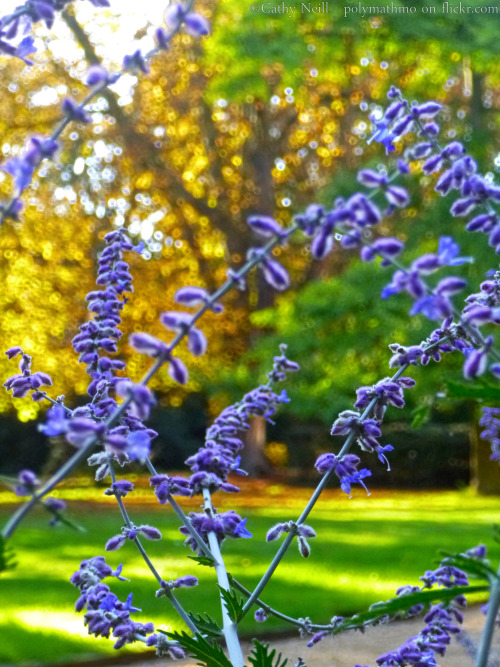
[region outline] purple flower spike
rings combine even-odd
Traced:
[[[235,528],[233,532],[234,535],[238,537],[248,539],[254,536],[250,533],[246,527],[247,518],[244,518]]]
[[[188,307],[193,307],[204,304],[210,296],[204,288],[198,287],[188,287],[181,287],[176,293],[174,297],[175,302]]]
[[[147,459],[149,457],[151,449],[151,438],[145,429],[131,432],[127,439],[126,449],[126,453],[130,461]]]
[[[199,14],[194,12],[189,12],[184,19],[186,30],[191,36],[198,37],[205,36],[209,34],[210,28],[208,21],[203,16]]]
[[[20,471],[17,478],[18,484],[14,490],[15,494],[19,496],[28,496],[33,494],[37,486],[39,486],[40,482],[33,471],[26,469],[21,471]]]
[[[306,539],[303,537],[299,535],[297,539],[297,540],[299,551],[302,557],[307,558],[310,556],[311,550],[309,545]]]
[[[133,333],[129,338],[130,345],[138,352],[145,354],[154,358],[168,354],[168,347],[164,342],[152,335],[145,333]]]
[[[111,488],[107,489],[105,492],[106,495],[114,495],[118,497],[126,497],[127,494],[133,491],[135,485],[131,482],[126,480],[120,480],[112,484]]]
[[[187,369],[183,362],[178,358],[170,357],[168,364],[168,374],[171,379],[180,384],[183,385],[187,384],[189,377]]]
[[[466,379],[472,379],[483,375],[487,367],[487,353],[482,347],[481,349],[475,350],[469,353],[463,367],[463,374]]]
[[[126,55],[123,60],[123,65],[124,69],[129,70],[136,71],[144,73],[148,73],[149,69],[146,61],[140,50],[136,50],[132,55]]]
[[[455,266],[461,265],[465,263],[473,263],[473,257],[458,257],[460,251],[458,245],[451,236],[444,236],[439,238],[438,249],[438,256],[442,265]]]
[[[71,120],[86,123],[90,123],[90,118],[82,107],[69,98],[66,98],[62,104],[62,110]]]
[[[375,171],[370,169],[365,169],[358,172],[357,177],[358,182],[366,187],[373,188],[379,187],[387,183],[387,178],[386,176]]]
[[[205,354],[207,350],[207,341],[204,333],[200,330],[194,327],[192,327],[188,335],[188,348],[191,353],[195,356],[201,356]]]
[[[198,585],[199,581],[197,577],[190,575],[186,575],[177,579],[175,583],[176,583],[176,588],[185,587],[194,587]]]
[[[319,456],[315,463],[315,467],[321,475],[325,474],[336,467],[337,463],[337,457],[332,453],[327,453]]]
[[[267,542],[273,541],[279,538],[286,529],[287,527],[287,523],[278,523],[267,532],[266,539]]]
[[[105,551],[113,551],[117,550],[122,547],[126,539],[124,535],[116,535],[108,540],[105,547]]]
[[[148,539],[152,540],[156,540],[161,539],[162,536],[160,531],[156,528],[151,526],[143,525],[139,527],[138,531]]]
[[[168,329],[176,332],[180,332],[184,333],[188,331],[192,321],[193,316],[187,313],[184,313],[172,311],[161,313],[160,318],[160,322]]]
[[[315,259],[320,260],[327,256],[332,250],[334,246],[334,235],[332,229],[326,226],[323,226],[314,237],[311,246],[311,254]]]
[[[399,186],[391,185],[385,190],[385,194],[386,198],[390,204],[399,208],[405,208],[409,203],[409,195],[406,189]]]
[[[47,411],[47,420],[45,424],[39,424],[37,429],[47,437],[54,437],[65,433],[68,426],[68,421],[66,418],[66,413],[65,408],[61,405],[55,405],[54,407]]]
[[[261,267],[266,281],[270,286],[279,291],[284,291],[290,286],[290,279],[287,271],[281,264],[274,260],[268,258],[264,258]]]
[[[321,640],[329,634],[325,631],[321,631],[313,635],[312,639],[307,643],[307,647],[311,648],[313,646],[321,641],[323,641]]]
[[[22,355],[24,354],[22,348],[18,346],[16,346],[8,349],[5,353],[8,357],[10,359],[11,359],[18,355]]]
[[[266,621],[268,618],[268,613],[262,608],[260,608],[255,612],[254,617],[256,621],[261,623]]]
[[[165,23],[176,31],[184,19],[184,10],[181,4],[172,4],[167,7],[164,13],[164,17]]]
[[[93,65],[87,70],[86,79],[86,84],[93,87],[102,84],[107,83],[109,79],[109,75],[107,71],[103,66],[99,65]]]
[[[413,108],[412,111],[419,117],[423,117],[427,119],[434,118],[439,112],[442,108],[441,104],[431,101],[429,101]]]
[[[455,294],[461,291],[466,286],[467,282],[466,280],[454,276],[450,276],[441,280],[436,287],[437,294],[450,295]]]
[[[269,216],[250,216],[247,220],[247,224],[257,233],[266,238],[270,238],[275,235],[280,236],[283,230],[278,222]]]
[[[162,27],[158,27],[155,32],[155,37],[158,47],[163,50],[167,50],[169,45],[170,38],[170,34]]]

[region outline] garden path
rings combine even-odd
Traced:
[[[308,667],[353,667],[357,664],[362,665],[375,665],[376,658],[383,653],[398,646],[407,638],[418,633],[423,626],[423,622],[421,618],[403,622],[396,622],[383,627],[367,629],[365,633],[356,632],[346,633],[332,640],[327,638],[312,648],[307,648],[303,639],[282,639],[271,643],[283,657],[289,658],[288,667],[293,667],[299,655],[304,659]],[[437,659],[440,667],[473,667],[474,661],[467,653],[465,646],[453,639],[445,657]],[[468,640],[477,644],[484,621],[484,616],[480,611],[479,606],[474,606],[466,611],[464,626]],[[153,664],[151,661],[135,662],[133,667],[173,667],[195,667],[197,661],[187,660],[173,662],[169,660],[156,660]],[[498,650],[490,656],[498,661],[500,654],[500,643],[497,639],[493,646]],[[244,648],[248,654],[249,646],[245,644]]]

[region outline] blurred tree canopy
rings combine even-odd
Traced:
[[[124,333],[146,330],[157,335],[166,334],[158,321],[159,312],[173,308],[173,293],[184,283],[214,287],[224,281],[226,265],[242,262],[252,239],[244,220],[257,212],[276,216],[284,225],[311,201],[331,202],[334,196],[353,193],[355,168],[382,160],[379,145],[367,146],[369,112],[383,103],[388,84],[400,85],[409,97],[438,99],[446,105],[443,124],[447,137],[461,135],[491,168],[499,124],[492,112],[498,105],[498,64],[495,53],[496,17],[416,14],[410,18],[387,14],[363,18],[353,13],[344,19],[341,6],[329,2],[329,14],[296,13],[292,18],[251,12],[248,5],[206,0],[197,6],[213,24],[213,35],[200,43],[185,35],[178,35],[170,50],[153,59],[150,75],[131,75],[92,102],[92,124],[67,128],[56,162],[43,164],[25,195],[22,224],[7,223],[0,231],[1,328],[0,349],[19,344],[34,357],[34,366],[57,377],[54,393],[84,393],[88,382],[69,343],[86,316],[84,295],[94,287],[94,268],[102,238],[112,226],[126,224],[131,233],[149,244],[146,258],[130,257],[136,287],[124,312]],[[19,153],[31,134],[49,134],[61,115],[60,104],[67,95],[81,100],[87,91],[82,83],[88,65],[102,58],[107,66],[113,60],[108,47],[113,33],[101,29],[91,38],[95,17],[75,6],[51,32],[38,27],[38,42],[47,49],[34,68],[12,59],[0,59],[2,153],[5,160]],[[195,376],[188,389],[198,391],[203,380],[216,382],[219,368],[231,368],[254,341],[247,315],[272,305],[273,297],[255,275],[246,295],[232,294],[224,315],[204,317],[210,357],[187,361]],[[380,231],[436,241],[438,235],[431,211],[450,221],[442,204],[436,204],[431,179],[416,172],[413,176],[424,184],[424,219],[418,218],[416,205],[383,224]],[[307,249],[298,241],[287,251],[277,248],[299,291],[306,280],[340,274],[349,262],[339,251],[319,265],[312,265]],[[334,368],[346,389],[351,372],[339,367],[358,356],[357,348],[387,344],[374,326],[367,344],[361,335],[343,338],[335,323],[325,337],[342,338],[344,354],[324,363],[322,402],[326,401],[330,371]],[[298,297],[297,309],[310,302],[323,318],[329,317],[328,289],[342,291],[335,280],[306,287]],[[151,386],[164,392],[167,404],[179,406],[183,396],[161,372]],[[129,358],[129,376],[136,380],[146,368],[146,361],[128,350],[125,334],[120,352]],[[40,406],[28,399],[14,402],[21,420],[36,419]],[[152,27],[140,26],[136,35],[141,47],[151,44]],[[10,176],[0,173],[0,197],[7,198],[12,188]],[[293,308],[294,293],[280,297],[278,314]],[[361,300],[364,283],[353,278],[350,288]],[[12,409],[11,398],[0,393],[0,412]],[[0,360],[1,376],[13,374],[12,363]],[[252,321],[272,326],[266,309]],[[406,327],[406,305],[401,320],[394,315],[394,328]],[[112,14],[98,10],[103,20],[112,20]],[[349,317],[332,309],[330,317]],[[431,5],[421,1],[394,5]],[[359,377],[371,377],[373,371],[363,371]],[[489,142],[478,141],[487,131]]]

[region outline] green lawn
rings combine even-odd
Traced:
[[[492,544],[491,527],[499,518],[500,498],[478,498],[467,492],[400,494],[375,491],[369,499],[357,491],[355,498],[349,501],[344,494],[331,493],[313,513],[308,522],[318,532],[318,538],[311,540],[312,554],[308,560],[302,560],[294,544],[262,596],[269,604],[294,616],[310,616],[314,622],[327,622],[332,616],[351,613],[379,600],[391,597],[398,585],[416,582],[424,571],[435,566],[438,549],[463,550],[479,543]],[[83,558],[104,554],[104,545],[109,537],[119,532],[121,523],[116,509],[110,505],[82,502],[70,505],[71,515],[89,531],[82,535],[65,527],[49,528],[45,514],[31,514],[11,540],[19,567],[0,576],[0,662],[34,661],[41,663],[113,652],[111,642],[87,636],[81,616],[72,610],[78,591],[67,582]],[[153,505],[131,506],[131,515],[136,524],[149,523],[161,528],[164,538],[160,543],[147,542],[148,552],[165,580],[192,572],[200,578],[200,587],[181,591],[179,597],[184,606],[195,611],[211,611],[219,617],[213,586],[213,570],[185,560],[186,551],[171,509]],[[234,540],[225,545],[224,554],[228,569],[250,589],[256,584],[276,550],[276,543],[265,544],[265,532],[276,522],[298,517],[297,507],[307,496],[308,491],[280,489],[270,504],[239,510],[248,520],[247,527],[255,534],[252,540]],[[123,561],[125,574],[131,582],[108,581],[114,591],[123,601],[132,589],[135,605],[144,611],[135,618],[154,621],[160,627],[181,628],[165,598],[155,599],[156,584],[131,543],[109,555],[108,561],[114,568]],[[273,621],[258,626],[249,618],[243,622],[242,633],[271,631],[284,627]],[[9,512],[9,506],[0,506],[0,520],[2,524]],[[493,559],[500,557],[500,548],[496,544],[491,553]]]

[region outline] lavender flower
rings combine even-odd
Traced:
[[[189,481],[179,476],[174,476],[170,477],[165,474],[161,474],[150,477],[150,485],[155,488],[155,494],[157,497],[160,504],[167,504],[169,495],[180,495],[187,496],[191,495]]]
[[[19,496],[28,496],[32,495],[40,484],[40,482],[33,471],[25,469],[20,471],[17,478],[18,483],[14,490],[15,494]]]
[[[297,542],[300,554],[306,558],[310,556],[310,547],[306,538],[316,537],[316,533],[312,527],[302,524],[298,524],[293,521],[290,521],[285,523],[279,523],[274,526],[267,532],[266,541],[273,541],[279,538],[284,533],[291,533],[295,536],[297,536]]]
[[[155,630],[152,623],[136,623],[130,619],[130,614],[139,610],[132,605],[132,593],[129,594],[125,603],[121,602],[118,598],[102,580],[110,576],[116,576],[121,580],[121,567],[114,573],[103,557],[96,557],[91,559],[82,561],[80,568],[70,579],[71,583],[80,589],[80,596],[75,605],[77,612],[86,609],[84,621],[90,633],[96,636],[109,637],[111,633],[116,640],[114,646],[117,650],[126,644],[137,641],[137,635],[150,635]]]
[[[249,538],[253,537],[246,527],[246,519],[242,519],[233,509],[228,511],[211,517],[204,513],[190,513],[189,518],[194,528],[206,544],[208,544],[208,532],[214,532],[220,545],[226,537],[235,538]],[[194,552],[201,554],[199,547],[185,526],[181,526],[179,530],[186,538],[185,545],[190,547]]]

